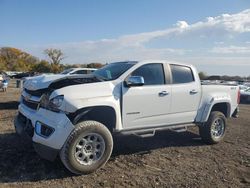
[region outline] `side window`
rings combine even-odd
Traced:
[[[95,71],[93,70],[89,70],[87,71],[89,75],[90,74],[91,74]]]
[[[76,71],[73,73],[71,74],[87,74],[87,70],[80,70]]]
[[[134,76],[142,76],[144,79],[145,85],[161,85],[165,84],[165,78],[164,74],[163,65],[161,64],[155,64],[151,63],[153,64],[147,64],[140,67],[134,71],[131,75]]]
[[[191,68],[185,66],[175,65],[170,65],[172,74],[173,84],[188,83],[193,82],[194,80],[193,74]]]

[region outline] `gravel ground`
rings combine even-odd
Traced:
[[[31,144],[24,141],[18,136],[14,132],[13,120],[17,110],[20,93],[19,89],[14,88],[13,82],[6,93],[0,92],[0,187],[107,187],[233,187],[250,187],[250,105],[244,104],[240,105],[240,117],[237,119],[229,119],[227,133],[223,143],[215,145],[205,145],[200,139],[197,128],[192,128],[183,133],[178,133],[167,131],[157,133],[155,137],[145,139],[129,136],[130,137],[115,138],[115,144],[113,154],[111,158],[107,163],[105,167],[92,174],[79,176],[74,175],[67,171],[58,158],[55,162],[50,162],[40,158],[33,149]]]

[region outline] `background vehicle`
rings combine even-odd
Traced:
[[[8,77],[10,78],[14,78],[15,75],[23,73],[24,72],[12,71],[7,71],[5,72]]]
[[[40,76],[26,80],[19,107],[19,113],[15,120],[15,127],[18,134],[23,134],[31,138],[35,149],[42,157],[52,160],[59,154],[64,165],[72,172],[78,174],[92,172],[101,167],[106,163],[112,153],[113,145],[112,134],[120,134],[124,135],[131,134],[143,137],[154,136],[155,132],[166,129],[171,129],[179,132],[184,131],[190,126],[199,126],[200,137],[208,144],[217,144],[224,138],[226,127],[226,118],[237,117],[240,95],[238,86],[232,85],[201,85],[197,70],[192,66],[173,62],[157,61],[143,61],[139,62],[133,61],[112,63],[96,71],[91,75],[72,75],[68,76],[56,75],[48,77]]]
[[[26,72],[22,73],[19,73],[15,75],[12,76],[12,78],[21,79],[27,77],[31,77],[35,75],[35,72]]]
[[[60,73],[61,74],[69,75],[74,74],[90,74],[92,73],[96,70],[98,69],[92,68],[69,68],[71,69],[67,69]]]
[[[243,102],[247,103],[250,102],[250,87],[246,88],[245,90],[241,90],[241,102],[245,103]]]
[[[5,72],[4,71],[0,71],[0,81],[3,80],[9,80],[10,79],[9,75]]]
[[[240,90],[241,92],[249,88],[248,86],[244,85],[239,85]]]

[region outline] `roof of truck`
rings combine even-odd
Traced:
[[[149,60],[133,61],[134,60],[130,61],[132,60],[124,61],[116,62],[112,62],[112,64],[115,63],[126,63],[130,64],[145,63],[150,63],[150,62],[154,63],[152,62],[157,63],[162,63],[173,64],[185,66],[193,67],[193,65],[185,63],[178,62],[169,60],[149,59]]]

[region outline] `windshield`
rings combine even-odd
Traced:
[[[74,69],[67,69],[62,72],[59,74],[67,74],[73,70]]]
[[[107,65],[100,69],[96,70],[93,74],[96,76],[101,78],[105,80],[114,80],[121,76],[122,74],[132,67],[135,63],[136,62],[119,62],[117,63],[112,63]]]

